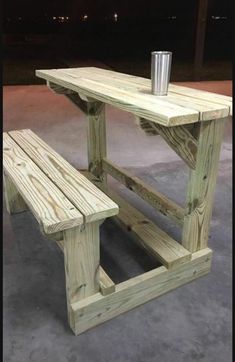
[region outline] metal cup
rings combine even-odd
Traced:
[[[167,95],[168,87],[170,79],[171,65],[172,56],[172,52],[166,51],[155,51],[151,53],[151,76],[152,90],[152,94],[159,96],[163,96]]]

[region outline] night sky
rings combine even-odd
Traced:
[[[4,3],[6,17],[7,16],[16,16],[35,17],[39,15],[68,15],[75,18],[81,16],[81,14],[86,13],[92,16],[102,17],[110,13],[117,12],[120,16],[136,18],[136,17],[157,15],[159,12],[168,13],[171,15],[190,12],[194,9],[197,3],[197,0],[182,0],[178,1],[172,0],[110,0],[44,0],[37,1],[27,0],[9,0]],[[231,0],[209,0],[209,9],[221,15],[229,15],[231,8]]]

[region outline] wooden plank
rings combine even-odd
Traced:
[[[14,141],[7,133],[3,133],[3,161],[4,171],[14,184],[22,197],[42,227],[45,233],[52,233],[79,225],[83,223],[83,216],[55,185],[51,181]]]
[[[205,275],[210,271],[212,254],[211,249],[205,249],[192,254],[192,260],[184,264],[180,265],[175,270],[168,270],[163,266],[116,285],[116,291],[108,296],[102,296],[100,292],[81,301],[72,303],[71,308],[74,320],[74,325],[73,332],[77,335],[95,326],[119,315],[147,302],[152,299],[164,294],[197,278]]]
[[[159,134],[160,134],[167,143],[179,156],[190,168],[195,169],[196,165],[196,159],[198,144],[197,140],[193,137],[191,133],[183,126],[169,127],[165,127],[152,122],[150,122],[153,129]]]
[[[186,214],[183,227],[182,243],[187,250],[193,252],[207,247],[208,236],[212,211],[213,198],[216,184],[217,173],[219,161],[220,151],[223,136],[224,124],[225,120],[221,119],[222,120],[204,122],[200,125],[199,142],[196,169],[190,172],[190,177],[188,186],[187,197]]]
[[[14,184],[8,176],[4,173],[3,172],[3,177],[4,191],[6,207],[8,213],[12,214],[22,212],[28,210],[28,206],[27,205],[21,196],[19,192]]]
[[[174,85],[176,84],[171,84],[170,87],[171,91],[177,94],[183,95],[188,97],[189,98],[201,100],[216,104],[218,104],[226,106],[229,108],[229,114],[227,115],[232,115],[232,97],[211,92],[205,91],[200,90],[184,86]]]
[[[169,103],[173,105],[180,106],[190,109],[192,109],[199,112],[199,119],[200,121],[226,117],[229,113],[228,105],[213,102],[203,99],[188,97],[187,94],[182,94],[169,90],[167,96],[160,97],[160,101]],[[104,87],[109,85],[115,87],[116,89],[120,89],[124,90],[128,92],[134,97],[140,96],[138,94],[146,95],[149,97],[157,97],[150,94],[150,82],[145,86],[144,82],[140,85],[130,81],[121,77],[119,78],[115,77],[115,78],[110,77],[109,71],[106,73],[103,69],[100,75],[99,69],[95,69],[91,72],[90,67],[87,71],[86,68],[77,68],[73,69],[66,68],[68,69],[62,71],[71,76],[82,76],[86,79],[91,79],[96,81],[104,85]]]
[[[111,279],[108,275],[101,266],[100,269],[100,291],[103,296],[108,295],[114,292],[115,292],[115,285]]]
[[[100,291],[102,295],[107,295],[113,293],[115,290],[115,284],[101,266],[100,267],[99,273],[100,281]],[[56,240],[57,245],[58,245],[62,252],[64,252],[64,240],[60,239],[61,240]]]
[[[169,83],[168,95],[178,97],[180,96],[187,97],[187,104],[195,102],[202,106],[204,105],[207,109],[212,106],[214,102],[219,109],[222,106],[226,106],[230,108],[230,116],[232,113],[232,97],[223,95],[216,93],[200,90],[192,88],[185,86],[181,86],[174,84]],[[122,82],[124,87],[134,87],[140,92],[146,92],[150,90],[151,84],[151,80],[144,78],[122,73],[104,69],[92,67],[85,67],[83,68],[68,68],[66,72],[71,72],[72,74],[78,72],[81,74],[89,72],[92,76],[96,76],[101,75],[108,78],[111,81],[116,84],[116,82]],[[209,114],[206,116],[209,117]]]
[[[87,112],[87,107],[86,102],[85,102],[80,98],[78,93],[63,87],[48,81],[47,80],[47,85],[54,93],[62,95],[60,94],[63,94],[64,95],[84,113],[86,114]]]
[[[98,221],[84,225],[86,227],[77,227],[63,231],[63,239],[64,259],[66,283],[66,291],[67,301],[68,317],[71,328],[74,328],[74,320],[73,315],[71,312],[71,304],[76,300],[81,300],[99,292],[99,275],[100,251],[99,228]]]
[[[152,122],[136,116],[135,118],[135,122],[141,130],[142,130],[149,136],[153,136],[158,135],[158,133],[156,129],[151,126],[157,123]],[[195,124],[191,124],[189,125],[193,125]]]
[[[184,217],[184,209],[171,200],[161,193],[156,191],[154,188],[148,185],[137,177],[132,176],[129,172],[120,167],[117,166],[109,160],[108,161],[105,157],[102,162],[103,170],[119,181],[123,184],[129,189],[134,192],[153,207],[166,216],[170,217],[173,220],[180,224],[182,224]]]
[[[199,112],[192,109],[176,105],[161,99],[164,97],[157,97],[151,94],[145,93],[144,92],[132,93],[130,91],[97,81],[87,77],[87,78],[70,75],[63,70],[55,70],[37,70],[36,75],[49,81],[83,94],[88,97],[90,97],[102,102],[107,103],[116,107],[132,113],[139,116],[166,126],[178,125],[197,122],[199,119]]]
[[[172,268],[191,259],[191,254],[185,248],[172,238],[170,236],[142,214],[142,213],[132,206],[114,191],[109,190],[107,193],[119,206],[119,214],[115,218],[122,227],[136,237],[136,241],[140,243],[145,249],[147,251],[156,258],[164,265],[168,268]],[[99,187],[100,183],[88,171],[83,173]]]
[[[106,155],[106,134],[105,111],[105,107],[104,103],[98,102],[88,102],[87,105],[88,135],[87,139],[88,153],[88,168],[90,172],[100,179],[105,188],[107,184],[107,179],[106,175],[103,171],[102,164],[102,160]]]
[[[17,144],[24,149],[27,154],[43,171],[53,182],[80,211],[84,217],[85,221],[89,222],[101,219],[114,215],[118,213],[118,208],[116,204],[101,191],[98,189],[56,152],[44,142],[35,134],[30,130],[21,130],[19,131],[11,131],[10,134]]]
[[[168,268],[172,268],[191,259],[191,254],[185,248],[172,238],[165,232],[147,218],[140,212],[119,196],[113,191],[109,191],[108,193],[113,200],[119,205],[120,213],[114,218],[120,222],[120,223],[125,229],[136,237],[138,242],[153,256],[159,260],[164,266]]]
[[[55,240],[57,244],[63,253],[64,253],[64,241],[62,240]]]
[[[74,92],[74,93],[66,95],[67,98],[77,107],[84,113],[87,114],[87,107],[84,101],[80,98],[78,94]]]

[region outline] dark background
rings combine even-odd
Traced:
[[[154,50],[171,50],[173,54],[172,81],[194,80],[194,61],[197,17],[199,0],[145,0],[70,0],[66,1],[58,0],[40,0],[40,2],[29,0],[9,0],[4,4],[3,35],[4,53],[3,76],[4,84],[29,84],[42,83],[34,75],[34,70],[40,68],[50,68],[93,65],[107,67],[115,70],[146,77],[150,77],[150,53]],[[206,23],[206,31],[203,66],[201,70],[200,79],[205,80],[231,79],[231,10],[231,0],[209,0]]]

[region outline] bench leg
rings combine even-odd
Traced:
[[[4,173],[3,174],[4,192],[5,196],[5,200],[6,206],[8,213],[12,214],[22,212],[28,209],[28,208],[25,202],[19,193],[17,189],[13,183],[8,176]]]
[[[198,125],[198,150],[195,170],[190,170],[190,176],[187,195],[187,203],[186,207],[187,213],[184,220],[182,239],[182,243],[185,248],[191,252],[194,252],[206,248],[207,246],[208,237],[212,212],[213,199],[216,183],[221,144],[222,142],[225,119],[218,119],[210,121],[205,121]]]
[[[100,254],[99,225],[97,221],[92,223],[86,224],[85,228],[81,226],[70,229],[64,231],[64,261],[65,265],[66,287],[68,318],[71,329],[72,329],[76,335],[74,315],[71,307],[71,303],[81,300],[98,292],[99,292],[99,276]]]

